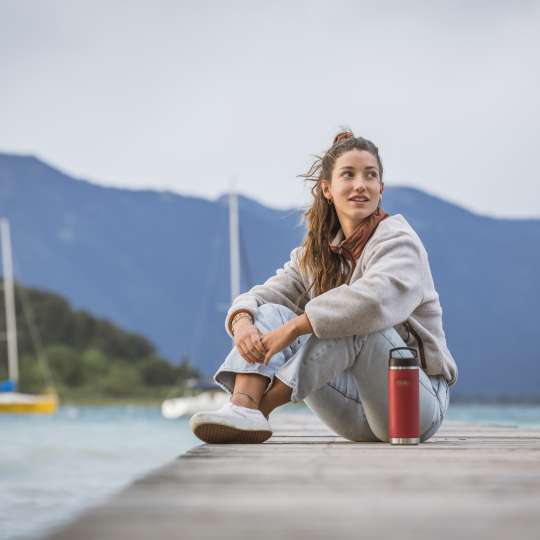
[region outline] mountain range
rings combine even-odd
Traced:
[[[0,153],[0,214],[10,220],[16,278],[21,284],[58,292],[67,298],[74,307],[85,309],[150,338],[163,356],[175,362],[186,356],[205,373],[212,374],[232,345],[222,323],[230,301],[228,216],[227,195],[211,200],[166,192],[105,187],[70,176],[35,157]],[[421,190],[404,186],[385,186],[384,209],[391,214],[402,214],[418,233],[428,252],[431,269],[443,309],[443,319],[448,345],[458,364],[460,380],[450,389],[454,399],[523,401],[540,400],[540,349],[534,340],[539,331],[540,219],[503,219],[479,215]],[[239,199],[242,269],[241,291],[265,280],[288,260],[290,250],[301,242],[304,234],[301,208],[272,209],[242,195]]]

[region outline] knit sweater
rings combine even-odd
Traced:
[[[299,315],[305,312],[317,338],[336,338],[353,335],[366,335],[393,327],[403,339],[408,346],[416,348],[422,369],[429,375],[444,375],[450,386],[458,381],[458,367],[447,346],[442,319],[442,310],[431,273],[427,252],[421,240],[409,223],[400,213],[388,217],[379,224],[356,263],[349,282],[314,297],[311,289],[306,295],[306,291],[312,281],[311,277],[300,270],[299,263],[303,247],[295,247],[290,254],[290,260],[263,284],[254,286],[248,291],[236,297],[227,314],[224,327],[231,337],[230,322],[236,311],[245,310],[254,315],[257,307],[265,303],[274,303],[284,305]],[[331,243],[336,244],[344,238],[341,228]]]

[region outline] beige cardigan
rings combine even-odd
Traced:
[[[298,264],[302,246],[295,248],[290,252],[290,260],[262,285],[257,285],[236,297],[227,314],[224,327],[231,338],[230,321],[236,312],[244,309],[253,315],[257,307],[265,303],[274,303],[286,306],[299,315],[305,311],[318,338],[334,338],[352,335],[364,335],[394,327],[408,346],[417,348],[422,369],[429,375],[443,374],[449,385],[456,384],[458,377],[458,368],[447,346],[442,320],[442,310],[432,277],[427,253],[420,238],[400,213],[388,217],[379,224],[373,235],[367,243],[348,283],[334,288],[314,298],[311,291],[305,296],[306,290],[311,283],[310,277],[301,272]],[[331,243],[336,244],[343,239],[343,233],[341,229]]]

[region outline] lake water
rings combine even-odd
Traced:
[[[85,509],[125,486],[136,478],[172,460],[201,442],[191,434],[187,420],[166,420],[162,418],[158,407],[124,406],[103,407],[61,407],[57,415],[51,417],[0,415],[0,540],[40,537],[51,529],[71,519]],[[446,419],[540,428],[540,405],[526,406],[463,405],[451,403]],[[307,407],[288,405],[291,410],[308,413]]]

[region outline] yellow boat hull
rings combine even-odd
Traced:
[[[58,399],[55,394],[35,395],[31,395],[11,393],[11,394],[0,395],[0,413],[27,414],[54,414],[58,408]]]

